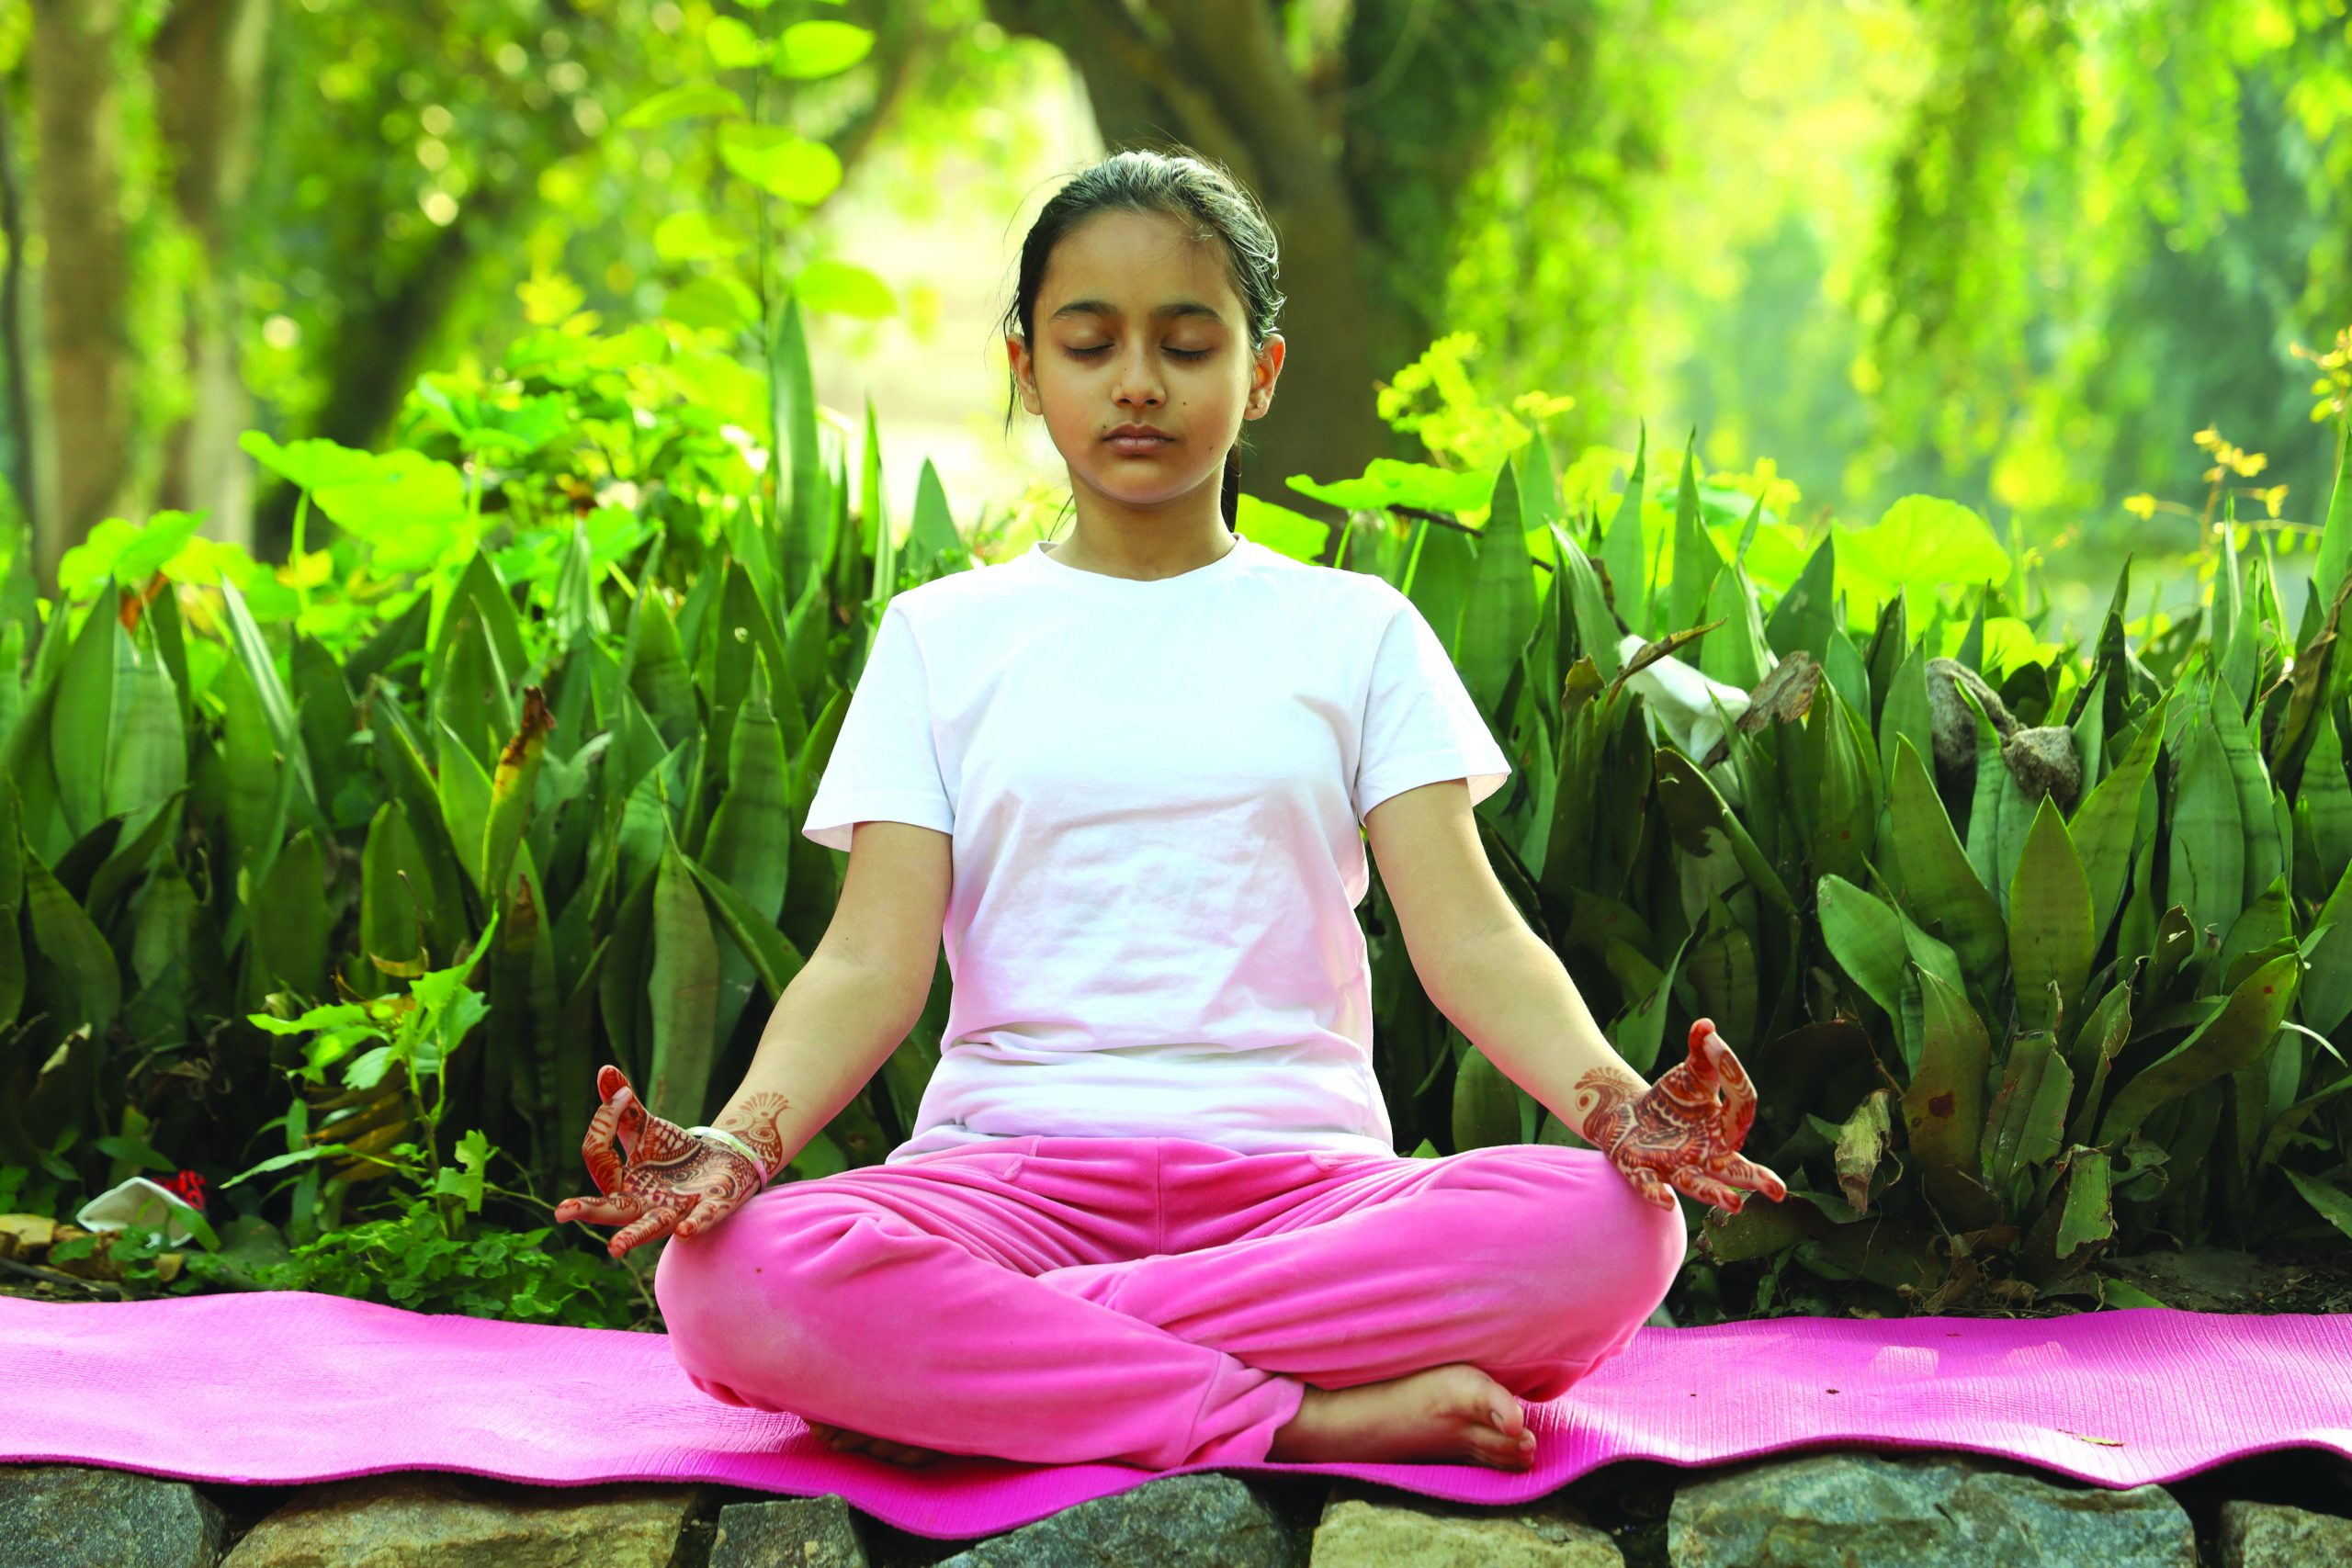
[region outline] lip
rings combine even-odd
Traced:
[[[1161,447],[1171,443],[1174,438],[1159,434],[1141,435],[1114,434],[1105,437],[1105,442],[1115,453],[1132,456],[1144,456],[1155,453]]]
[[[1106,440],[1127,436],[1147,436],[1163,439],[1173,439],[1169,434],[1155,427],[1138,423],[1129,423],[1114,428],[1104,435]]]

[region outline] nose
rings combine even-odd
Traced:
[[[1139,364],[1123,360],[1114,396],[1114,403],[1123,408],[1157,407],[1162,400],[1161,389],[1147,351]]]

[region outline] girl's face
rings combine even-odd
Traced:
[[[1192,239],[1183,226],[1166,215],[1112,209],[1087,219],[1060,239],[1048,259],[1033,312],[1035,350],[1016,334],[1007,336],[1008,355],[1025,408],[1043,416],[1055,446],[1067,460],[1080,512],[1181,513],[1204,508],[1204,522],[1223,534],[1219,498],[1225,458],[1243,420],[1264,416],[1285,346],[1278,333],[1252,354],[1243,304],[1230,278],[1221,241]],[[1126,424],[1148,425],[1166,435],[1132,452],[1114,444],[1110,433]]]

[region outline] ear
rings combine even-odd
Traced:
[[[1029,354],[1027,345],[1019,333],[1007,333],[1005,341],[1009,367],[1014,378],[1019,397],[1024,410],[1033,414],[1042,414],[1042,401],[1035,386],[1034,362]]]
[[[1258,351],[1253,367],[1250,389],[1245,410],[1249,417],[1261,417],[1269,410],[1286,350],[1285,341],[1279,333],[1270,333],[1266,342]]]

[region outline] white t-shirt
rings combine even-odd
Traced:
[[[1369,964],[1355,908],[1370,890],[1363,815],[1393,794],[1435,781],[1466,778],[1472,803],[1493,793],[1511,769],[1442,645],[1414,603],[1380,577],[1298,561],[1241,536],[1214,563],[1158,581],[1120,579],[1058,562],[1043,547],[899,592],[888,605],[802,830],[821,845],[847,852],[857,820],[896,819],[952,834],[953,886],[942,936],[954,984],[941,1055],[910,1135],[886,1160],[1021,1134],[1188,1137],[1250,1153],[1306,1148],[1395,1154],[1392,1128],[1373,1066]]]

